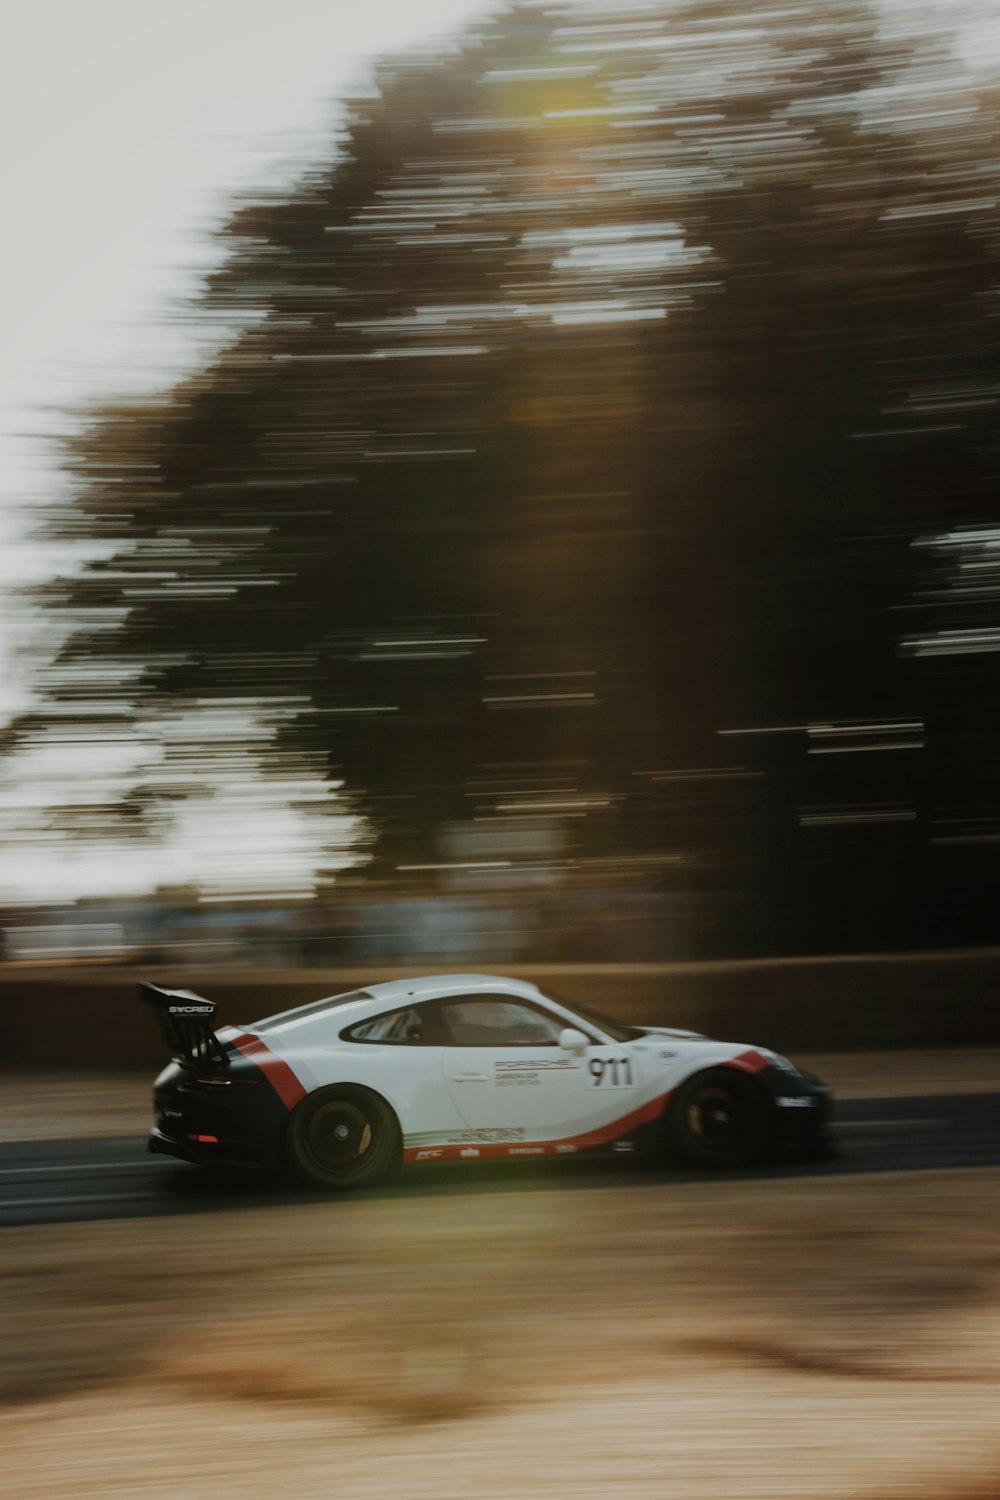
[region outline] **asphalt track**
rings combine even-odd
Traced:
[[[187,1214],[292,1203],[329,1202],[329,1197],[299,1190],[268,1174],[212,1171],[149,1155],[141,1138],[8,1142],[0,1145],[0,1226]],[[853,1100],[839,1104],[836,1116],[839,1151],[832,1159],[817,1163],[766,1164],[738,1173],[742,1180],[1000,1166],[1000,1092]],[[504,1192],[610,1191],[638,1183],[723,1179],[723,1174],[652,1170],[622,1156],[539,1161],[409,1166],[396,1183],[365,1192],[383,1198]]]

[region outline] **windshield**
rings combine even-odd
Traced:
[[[641,1028],[624,1025],[593,1008],[582,1005],[577,1001],[561,995],[550,989],[546,991],[550,997],[577,1015],[580,1019],[591,1023],[616,1041],[625,1042],[642,1035]]]

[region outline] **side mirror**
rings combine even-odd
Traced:
[[[590,1044],[588,1038],[580,1031],[574,1028],[565,1028],[560,1032],[559,1039],[560,1047],[574,1055],[581,1056],[585,1054]]]

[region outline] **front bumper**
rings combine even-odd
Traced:
[[[767,1068],[759,1076],[771,1099],[771,1132],[773,1147],[783,1154],[823,1154],[831,1149],[835,1141],[832,1129],[833,1097],[831,1090],[822,1081],[807,1073],[791,1073],[784,1069]]]

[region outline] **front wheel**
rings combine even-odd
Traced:
[[[300,1103],[289,1120],[285,1143],[285,1159],[294,1176],[312,1185],[335,1189],[365,1187],[391,1174],[401,1160],[401,1140],[399,1127],[393,1112],[382,1098],[361,1086],[343,1084],[315,1091]]]
[[[664,1121],[667,1146],[670,1154],[691,1165],[720,1169],[743,1166],[759,1155],[763,1147],[767,1129],[767,1108],[765,1100],[752,1083],[731,1069],[717,1068],[693,1076],[682,1085],[671,1101]]]

